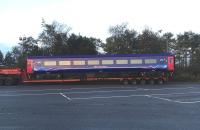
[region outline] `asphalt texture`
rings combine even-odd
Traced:
[[[120,85],[116,84],[82,85],[28,85],[11,86],[9,87],[3,86],[0,87],[0,130],[200,130],[200,84],[196,83],[181,83],[175,84],[171,84],[163,85]]]

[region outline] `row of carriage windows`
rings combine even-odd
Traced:
[[[142,64],[143,62],[143,60],[141,59],[131,59],[129,60],[123,59],[121,60],[72,60],[74,61],[67,60],[63,61],[65,60],[61,61],[44,61],[44,66],[54,66],[58,65],[62,66],[77,65],[111,65],[115,64],[119,65],[128,64]],[[157,59],[144,59],[144,63],[147,64],[155,64],[157,63]]]

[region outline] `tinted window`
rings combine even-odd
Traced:
[[[157,63],[157,60],[155,59],[145,59],[145,64],[153,64]]]
[[[112,60],[102,60],[102,64],[105,65],[114,64],[114,61]]]
[[[116,60],[116,64],[128,64],[128,60]]]
[[[130,62],[132,64],[142,64],[142,59],[131,59]]]

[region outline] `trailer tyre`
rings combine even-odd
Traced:
[[[14,84],[14,80],[11,78],[7,78],[5,81],[5,85],[9,86]]]
[[[136,85],[137,83],[137,81],[136,80],[132,80],[131,83],[132,85]]]
[[[142,79],[140,82],[141,85],[145,85],[146,83],[146,81]]]
[[[0,79],[0,85],[4,85],[4,80],[2,79]]]
[[[128,80],[123,80],[123,84],[126,85],[128,85],[129,81],[128,83]]]
[[[161,78],[160,80],[159,78],[158,83],[160,85],[164,84],[164,82]]]
[[[154,85],[154,80],[152,78],[149,82],[150,85]]]

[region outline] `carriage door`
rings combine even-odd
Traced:
[[[171,56],[169,57],[168,58],[168,70],[170,71],[174,71],[174,58],[175,57]]]

